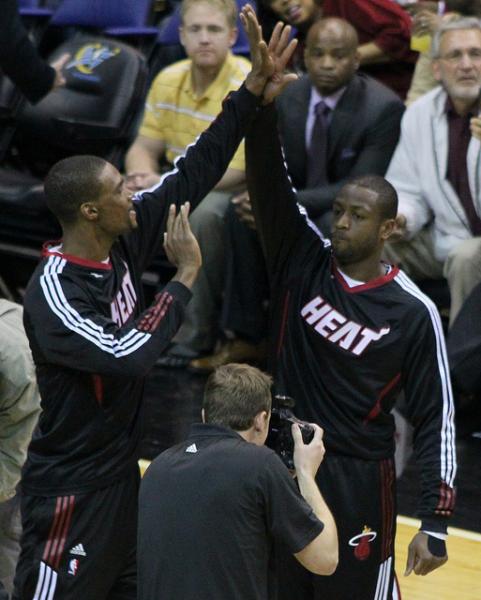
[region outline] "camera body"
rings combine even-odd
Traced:
[[[297,423],[300,428],[304,444],[308,444],[312,441],[314,434],[314,430],[311,425],[298,419],[294,414],[295,401],[289,396],[277,395],[273,397],[270,425],[266,445],[277,453],[289,470],[295,470],[293,459],[294,447],[294,441],[291,430],[292,424]]]

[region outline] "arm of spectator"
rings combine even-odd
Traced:
[[[245,184],[245,171],[238,169],[232,168],[228,168],[224,174],[221,180],[216,184],[215,189],[219,191],[234,191]]]
[[[158,171],[159,160],[163,155],[165,151],[165,142],[161,139],[156,139],[139,134],[127,153],[125,160],[126,181],[127,187],[133,191],[138,191],[149,188],[159,182],[160,178]]]
[[[55,65],[49,66],[39,55],[36,49],[30,40],[20,18],[16,0],[5,0],[2,4],[2,15],[0,21],[0,67],[3,71],[21,91],[31,103],[37,102],[50,92],[57,82],[61,81]]]
[[[15,495],[15,489],[20,479],[21,469],[25,460],[27,448],[40,411],[40,398],[36,382],[34,366],[23,326],[21,306],[1,298],[0,303],[0,491],[0,503],[6,501]]]
[[[338,543],[337,528],[331,512],[320,492],[315,480],[316,473],[323,459],[325,451],[323,441],[323,431],[318,425],[310,424],[314,429],[314,437],[308,445],[304,444],[299,426],[295,423],[292,427],[292,433],[294,440],[294,462],[300,491],[305,500],[312,508],[315,514],[324,525],[323,531],[299,552],[295,554],[296,559],[308,570],[319,575],[331,575],[336,569],[338,562]]]
[[[252,206],[250,201],[249,192],[246,190],[241,193],[233,197],[231,201],[235,206],[235,211],[241,222],[248,226],[251,230],[256,230],[254,215],[252,210]]]
[[[33,343],[42,360],[67,367],[75,366],[76,370],[103,375],[115,376],[119,375],[144,376],[154,364],[160,354],[168,345],[181,324],[186,305],[191,297],[190,289],[194,282],[201,262],[199,248],[191,232],[188,220],[188,206],[183,206],[175,217],[175,207],[170,207],[167,222],[167,230],[164,242],[167,254],[177,269],[176,275],[156,296],[152,304],[134,319],[120,325],[122,319],[113,314],[109,319],[96,311],[91,299],[79,283],[57,273],[45,273],[42,285],[37,295],[31,298],[36,310],[27,310],[26,314],[35,337]]]
[[[360,65],[380,64],[392,61],[392,59],[379,45],[374,42],[370,42],[363,44],[359,45],[358,50],[360,57]]]
[[[10,374],[0,374],[2,394],[0,412],[0,503],[9,499],[15,495],[15,489],[20,479],[21,469],[25,460],[27,447],[29,443],[40,412],[40,399],[35,377],[33,366],[24,374],[22,383],[13,380]]]
[[[389,0],[371,0],[367,2],[363,0],[339,0],[338,5],[343,17],[351,23],[358,30],[369,36],[369,43],[374,43],[385,55],[397,60],[411,59],[412,63],[417,55],[410,50],[411,18],[398,4]],[[376,48],[366,48],[366,56],[378,54]]]
[[[384,176],[399,139],[400,123],[404,107],[400,101],[388,103],[367,132],[363,145],[350,170],[348,176],[334,183],[317,188],[305,189],[298,191],[299,202],[305,207],[309,215],[314,218],[331,209],[335,197],[345,183],[351,178],[369,173]]]
[[[386,174],[386,178],[394,187],[398,195],[398,214],[405,216],[405,239],[410,239],[430,221],[432,215],[422,189],[422,174],[419,170],[423,167],[418,163],[416,149],[419,145],[418,137],[420,134],[416,118],[411,109],[405,113],[401,123],[401,136]]]

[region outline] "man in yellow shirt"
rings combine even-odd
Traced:
[[[144,117],[137,137],[127,154],[125,163],[128,185],[135,190],[144,189],[156,184],[160,180],[159,162],[163,159],[171,165],[214,119],[221,109],[222,101],[230,91],[238,88],[251,68],[248,60],[233,55],[230,50],[237,37],[237,6],[235,0],[182,0],[180,38],[189,59],[174,63],[160,72],[154,81],[148,95]],[[226,172],[213,191],[204,199],[191,216],[191,228],[199,242],[203,257],[203,265],[193,290],[193,298],[187,309],[184,323],[174,340],[175,346],[165,362],[172,366],[182,366],[195,356],[211,350],[217,337],[218,307],[222,290],[223,218],[232,194],[243,189],[245,185],[244,145],[241,144]]]

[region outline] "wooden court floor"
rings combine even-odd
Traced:
[[[444,566],[426,576],[417,576],[412,573],[409,577],[403,577],[406,561],[408,544],[419,527],[419,521],[401,516],[398,519],[396,542],[396,570],[403,600],[481,600],[481,534],[471,532],[453,528],[449,529],[448,546],[449,560]]]

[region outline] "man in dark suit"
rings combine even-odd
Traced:
[[[289,172],[298,193],[299,202],[305,207],[310,217],[316,220],[325,212],[330,210],[336,194],[349,178],[366,174],[384,175],[399,137],[400,122],[404,107],[398,97],[390,90],[366,75],[356,73],[359,63],[357,32],[349,23],[337,18],[329,18],[318,21],[311,27],[306,42],[305,58],[307,74],[287,88],[278,100],[279,126]],[[318,171],[325,170],[317,179],[309,173],[310,162],[309,157],[315,131],[315,118],[316,106],[320,101],[325,105],[327,125],[323,132],[326,142],[326,163],[317,163]]]
[[[357,31],[347,22],[338,18],[326,18],[314,23],[306,37],[305,60],[307,74],[289,86],[277,100],[279,116],[279,132],[282,139],[288,170],[298,194],[299,203],[305,208],[309,216],[327,237],[330,233],[331,209],[336,193],[350,178],[367,174],[385,174],[399,137],[400,123],[404,106],[396,94],[375,80],[357,72],[360,62]],[[226,218],[226,284],[221,329],[235,334],[215,354],[192,361],[191,368],[207,371],[227,362],[259,359],[261,342],[265,332],[265,316],[262,309],[265,286],[261,280],[263,276],[263,260],[256,233],[247,192],[235,198]]]

